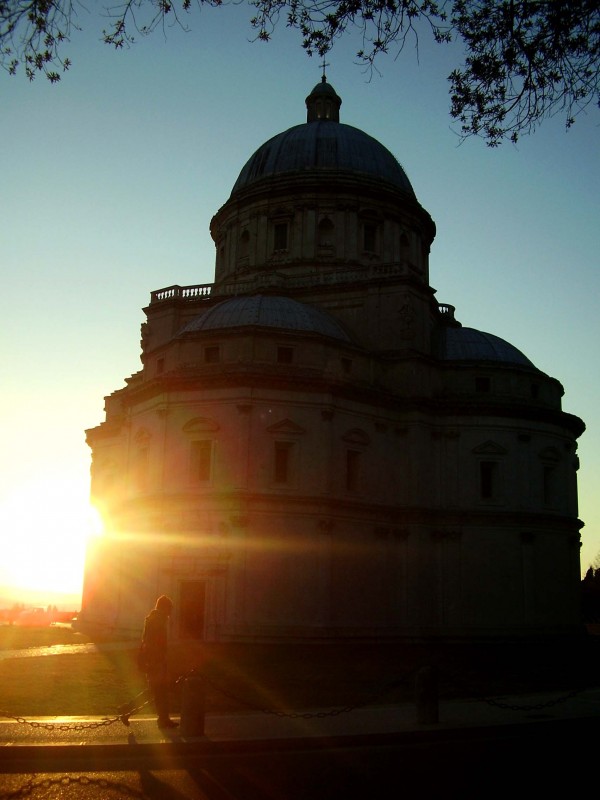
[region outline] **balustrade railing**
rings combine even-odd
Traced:
[[[151,303],[180,298],[185,300],[196,299],[209,296],[212,290],[213,284],[201,284],[197,285],[183,286],[175,285],[157,290],[151,293]]]
[[[297,288],[307,286],[330,285],[359,282],[365,282],[373,278],[401,274],[405,268],[398,264],[378,264],[369,266],[351,265],[340,269],[307,275],[287,275],[269,272],[256,274],[245,278],[238,278],[233,283],[219,285],[218,295],[234,296],[267,287]],[[184,286],[174,285],[151,292],[151,304],[175,299],[195,300],[209,297],[213,293],[214,283]],[[453,314],[453,306],[440,306],[440,312]]]

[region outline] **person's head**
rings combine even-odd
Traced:
[[[161,595],[156,602],[155,609],[160,612],[166,616],[170,616],[173,606],[173,602],[169,597],[165,595]]]

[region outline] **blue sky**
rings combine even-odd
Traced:
[[[227,199],[241,167],[263,140],[305,120],[304,98],[321,77],[319,62],[304,55],[297,35],[281,27],[270,44],[251,42],[250,9],[235,5],[190,15],[191,33],[171,28],[118,53],[100,42],[98,18],[82,15],[83,32],[75,35],[67,53],[74,65],[58,85],[0,75],[3,146],[0,153],[0,236],[2,244],[2,356],[6,375],[1,399],[0,518],[29,542],[29,551],[14,550],[13,558],[42,554],[43,531],[55,531],[58,549],[79,575],[80,548],[72,545],[77,534],[49,524],[60,494],[80,510],[89,490],[89,453],[83,433],[103,420],[103,397],[124,385],[124,378],[139,369],[139,329],[152,289],[212,281],[215,250],[208,231],[211,217]],[[430,259],[430,276],[439,300],[456,306],[456,317],[465,325],[491,332],[513,343],[539,367],[565,385],[563,409],[582,417],[588,427],[579,444],[579,484],[583,571],[600,551],[600,381],[597,352],[600,344],[599,209],[599,114],[592,109],[566,134],[562,118],[550,119],[532,136],[492,151],[480,140],[460,141],[450,116],[446,77],[456,62],[457,48],[436,46],[422,38],[418,54],[410,45],[398,59],[386,56],[370,82],[352,57],[360,42],[349,36],[328,57],[327,77],[343,100],[340,120],[369,132],[395,154],[407,173],[419,200],[436,221],[437,233]],[[47,511],[33,491],[48,485]],[[7,567],[0,569],[0,584],[16,580]],[[80,511],[72,511],[72,528],[80,527]]]

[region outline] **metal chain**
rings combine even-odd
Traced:
[[[476,701],[485,703],[491,706],[507,710],[520,711],[537,711],[552,707],[571,699],[585,691],[588,687],[581,687],[545,701],[533,704],[515,704],[506,702],[485,696],[474,697]],[[455,687],[464,692],[467,697],[472,695],[468,693],[470,688],[465,684],[461,683],[460,679],[456,681],[456,676],[450,676],[454,683]]]
[[[569,692],[556,698],[551,699],[542,703],[519,705],[506,703],[502,701],[491,698],[480,698],[481,701],[493,706],[504,709],[516,711],[522,711],[541,710],[552,707],[568,700],[585,691],[584,689],[578,689]]]
[[[103,720],[87,723],[60,724],[49,722],[42,722],[34,721],[18,716],[12,715],[5,711],[0,711],[0,717],[14,720],[21,724],[27,725],[33,728],[40,728],[55,731],[73,731],[91,729],[108,726],[118,721],[122,721],[122,715],[109,718],[103,718]]]
[[[224,696],[256,711],[281,718],[298,719],[321,719],[341,715],[375,703],[384,697],[395,688],[406,683],[419,668],[411,670],[362,702],[351,705],[314,712],[295,712],[263,707],[233,693],[226,691],[201,672],[199,668],[195,668],[180,676],[173,684],[177,686],[189,677],[198,676],[210,687]],[[119,721],[129,727],[129,717],[141,710],[150,701],[145,701],[143,704],[127,712],[112,717],[89,723],[62,724],[37,722],[0,710],[0,718],[4,717],[32,727],[55,731],[72,731],[94,729],[111,725]],[[501,709],[517,711],[525,711],[542,710],[566,701],[585,691],[585,688],[580,688],[541,703],[523,705],[509,703],[485,696],[474,699]]]
[[[180,678],[177,682],[191,676],[196,675],[212,688],[226,697],[262,713],[282,718],[297,719],[320,719],[337,716],[344,713],[348,713],[376,702],[381,699],[393,689],[406,682],[416,670],[409,671],[401,678],[397,679],[388,685],[382,690],[363,701],[352,705],[315,712],[286,712],[276,709],[262,707],[235,694],[225,691],[202,673],[198,668],[194,668],[188,673]]]
[[[122,795],[134,798],[146,798],[147,794],[143,791],[122,783],[101,778],[92,778],[85,775],[78,776],[64,775],[59,777],[31,780],[14,790],[0,793],[0,800],[14,800],[31,796],[43,789],[62,788],[72,785],[78,785],[84,787],[96,787],[118,793]]]

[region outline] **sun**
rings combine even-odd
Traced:
[[[2,556],[0,560],[0,585],[14,592],[19,589],[39,592],[77,594],[82,590],[86,543],[90,535],[99,532],[94,510],[88,500],[89,486],[83,480],[56,477],[41,479],[15,489],[0,506],[0,529],[2,533]]]

